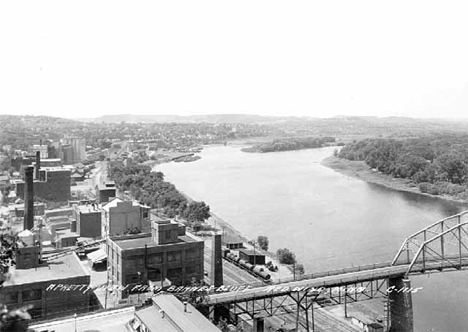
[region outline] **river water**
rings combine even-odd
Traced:
[[[218,216],[224,219],[249,238],[265,235],[269,238],[271,251],[286,247],[295,253],[298,261],[303,264],[307,273],[311,273],[377,262],[391,261],[406,237],[422,228],[447,216],[455,214],[468,208],[430,197],[392,190],[343,175],[321,165],[321,161],[333,153],[334,148],[315,149],[259,154],[241,152],[241,146],[211,146],[205,148],[200,155],[202,159],[189,163],[172,163],[159,165],[154,168],[164,173],[166,178],[193,199],[205,201]],[[413,296],[415,331],[430,331],[457,332],[468,331],[468,272],[460,271],[412,277],[412,287],[424,287]]]

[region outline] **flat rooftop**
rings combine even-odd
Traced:
[[[257,256],[266,256],[259,251],[260,250],[256,250],[254,251],[255,250],[244,249],[238,249],[238,251],[243,253],[247,255],[254,256],[254,255]]]
[[[94,208],[92,205],[79,205],[75,207],[82,213],[96,213],[101,212],[100,207],[96,205]]]
[[[228,244],[241,244],[243,243],[242,239],[241,239],[238,237],[228,235],[224,235],[223,237],[222,235],[222,242]]]
[[[110,208],[117,207],[118,203],[123,203],[124,201],[122,199],[118,198],[114,198],[113,200],[106,204],[101,208],[107,212],[111,211],[110,210]],[[140,207],[149,208],[148,206],[143,205],[138,202],[133,200],[132,202],[132,206],[136,206]],[[106,188],[109,189],[116,189],[114,188]],[[126,201],[124,202],[129,202],[130,201]]]
[[[44,170],[48,172],[71,172],[72,168],[73,167],[61,166],[43,167],[41,165],[41,170]]]
[[[173,331],[210,332],[219,332],[220,330],[190,304],[187,304],[187,311],[184,310],[184,304],[173,295],[162,294],[152,298],[154,306],[140,310],[135,312],[135,315],[148,327],[151,332],[156,331],[165,331],[169,332]],[[159,310],[163,310],[165,317],[163,318]]]
[[[150,247],[154,247],[159,246],[153,240],[152,236],[147,236],[149,237],[144,237],[132,239],[114,239],[113,241],[122,249],[131,249],[144,248],[146,244],[146,246]],[[202,242],[187,235],[183,235],[178,237],[178,241],[173,243],[161,245],[162,246],[166,246],[174,244],[183,243]]]
[[[103,184],[99,184],[97,185],[99,190],[115,190],[117,189],[115,185],[109,185]]]
[[[84,270],[78,258],[73,252],[59,258],[55,259],[36,268],[18,270],[13,267],[10,268],[11,278],[2,285],[6,286],[26,284],[64,279],[73,277],[84,276],[89,276],[89,273]]]

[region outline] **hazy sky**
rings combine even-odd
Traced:
[[[324,117],[342,114],[365,115],[402,115],[414,117],[468,117],[468,35],[467,2],[463,1],[294,1],[257,0],[215,1],[192,0],[188,1],[34,1],[1,1],[0,9],[0,114],[27,114],[78,117],[91,117],[107,114],[173,114],[246,113],[266,115],[303,115]]]

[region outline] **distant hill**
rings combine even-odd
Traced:
[[[221,114],[199,115],[182,116],[176,115],[143,115],[124,114],[120,115],[109,115],[93,118],[76,118],[73,120],[84,122],[91,122],[118,123],[122,122],[131,123],[169,123],[173,122],[178,123],[241,123],[247,124],[260,123],[269,123],[290,122],[308,120],[312,120],[315,118],[307,117],[285,117],[267,116],[243,114]]]

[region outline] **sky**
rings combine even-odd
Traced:
[[[468,21],[466,17],[468,3],[461,1],[300,1],[252,0],[221,1],[142,1],[68,1],[0,1],[0,114],[25,114],[67,117],[95,117],[108,114],[246,114],[327,117],[341,115],[407,116],[412,117],[468,117]]]

